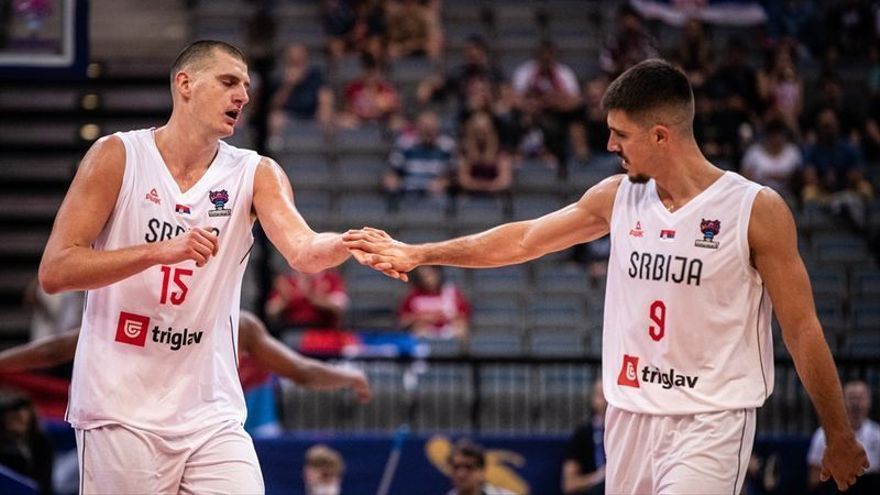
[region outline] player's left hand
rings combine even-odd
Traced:
[[[820,480],[825,481],[833,477],[839,490],[844,491],[854,484],[859,476],[863,475],[868,470],[869,464],[866,453],[862,445],[856,441],[855,436],[851,434],[843,438],[828,438],[828,445],[823,456]]]
[[[372,391],[365,374],[359,370],[353,371],[352,383],[351,387],[357,396],[360,403],[365,404],[369,402],[372,398]]]

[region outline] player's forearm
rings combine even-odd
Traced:
[[[487,231],[443,242],[425,244],[413,246],[415,258],[419,265],[446,265],[473,268],[489,268],[521,263],[537,257],[540,253],[531,253],[525,243],[527,228],[527,222],[515,222],[502,225]]]
[[[88,247],[75,246],[62,249],[51,254],[47,249],[39,268],[39,279],[41,287],[49,294],[72,290],[88,290],[109,285],[139,273],[152,266],[160,263],[160,249],[154,243],[111,251],[98,251]]]
[[[294,259],[288,260],[292,268],[298,271],[306,273],[315,273],[340,264],[347,260],[350,254],[343,244],[341,234],[333,233],[319,233],[314,235],[309,239],[301,244]]]
[[[353,387],[358,377],[354,371],[336,366],[332,366],[316,360],[308,359],[307,366],[300,385],[307,388],[315,390],[332,390]]]
[[[49,367],[63,363],[72,359],[75,352],[78,333],[74,333],[51,337],[40,340],[0,352],[0,372],[19,372]]]
[[[784,335],[785,343],[794,361],[797,372],[820,418],[820,422],[826,433],[829,443],[843,436],[853,434],[844,407],[841,387],[834,361],[817,321]]]

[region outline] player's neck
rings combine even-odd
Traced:
[[[191,172],[206,169],[214,159],[219,145],[219,139],[215,136],[208,136],[185,129],[178,120],[172,117],[166,125],[157,129],[155,133],[155,142],[166,164],[172,171]]]
[[[654,177],[658,194],[663,202],[674,210],[680,209],[686,203],[704,191],[723,175],[724,171],[714,166],[698,150],[694,152],[686,152],[670,155],[680,157],[669,161],[668,166]]]

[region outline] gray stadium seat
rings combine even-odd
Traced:
[[[587,350],[585,343],[584,334],[567,328],[542,328],[529,330],[530,340],[530,351],[531,355],[541,357],[579,357],[585,355]]]
[[[514,220],[525,220],[539,217],[556,210],[562,206],[559,196],[554,194],[533,194],[527,195],[517,195],[513,202],[513,212]]]
[[[355,194],[342,196],[339,200],[339,204],[340,218],[352,225],[377,225],[382,224],[388,215],[387,210],[387,202],[383,194]]]
[[[379,190],[383,175],[389,168],[386,160],[382,159],[375,155],[348,155],[340,157],[337,166],[339,173],[339,182],[345,186],[346,190],[355,189],[360,189]]]
[[[505,294],[520,294],[524,292],[527,287],[527,276],[526,267],[522,265],[516,265],[507,267],[479,270],[475,270],[472,274],[473,289],[478,292],[484,293]]]
[[[469,351],[471,355],[481,357],[494,357],[519,356],[523,354],[525,350],[524,338],[520,333],[510,330],[482,330],[473,332],[470,338],[469,345]]]

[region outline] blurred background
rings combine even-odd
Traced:
[[[229,142],[274,157],[290,176],[298,209],[316,231],[375,225],[406,242],[427,242],[475,232],[505,221],[537,217],[578,199],[588,187],[618,171],[618,160],[604,151],[608,133],[599,101],[609,82],[632,64],[657,55],[676,62],[689,74],[697,102],[695,129],[702,150],[714,163],[778,190],[789,202],[798,224],[800,252],[808,267],[820,319],[844,382],[858,381],[847,403],[856,424],[878,416],[869,403],[880,399],[880,157],[880,2],[864,0],[665,1],[523,0],[0,0],[0,350],[61,334],[79,325],[81,294],[46,295],[36,286],[36,269],[57,210],[82,155],[96,138],[113,132],[162,125],[170,113],[169,66],[189,41],[214,38],[238,45],[248,56],[253,84],[246,116]],[[492,270],[422,269],[405,285],[353,263],[315,275],[292,273],[257,228],[241,306],[262,317],[272,335],[304,354],[365,369],[376,392],[372,403],[360,406],[350,392],[311,392],[266,372],[242,373],[268,493],[305,493],[303,467],[313,457],[343,478],[342,493],[441,494],[467,483],[454,463],[456,441],[473,438],[486,449],[486,469],[473,474],[514,493],[563,494],[563,465],[572,460],[586,474],[599,467],[578,460],[573,435],[602,405],[592,385],[599,375],[607,238],[524,265]],[[28,490],[21,474],[37,479],[44,493],[76,493],[76,459],[72,432],[62,420],[70,369],[68,364],[37,372],[0,374],[0,403],[6,423],[0,430],[0,488]],[[810,486],[807,451],[818,422],[775,327],[776,390],[758,415],[758,435],[746,489],[750,493],[825,493],[827,485]],[[309,452],[318,442],[333,448]]]

